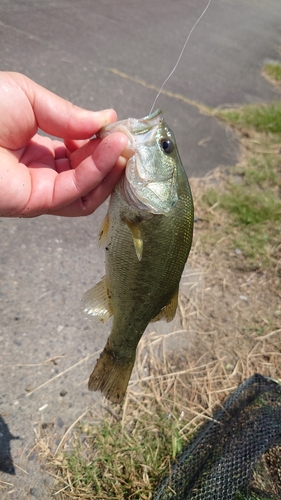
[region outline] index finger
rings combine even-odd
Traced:
[[[16,149],[28,143],[37,131],[38,127],[48,134],[64,139],[87,139],[94,135],[102,127],[116,120],[117,116],[115,111],[111,109],[96,112],[83,109],[58,96],[50,91],[41,86],[22,74],[10,72],[0,72],[0,123],[3,122],[1,137],[1,146]]]

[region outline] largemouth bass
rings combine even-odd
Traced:
[[[142,119],[129,119],[111,124],[100,131],[99,136],[104,137],[112,132],[121,131],[128,136],[128,159],[124,174],[116,186],[111,196],[108,211],[102,226],[99,239],[105,247],[106,274],[102,280],[85,294],[83,299],[84,311],[100,321],[105,321],[114,315],[112,329],[106,345],[89,379],[88,386],[90,390],[99,390],[112,402],[120,403],[124,397],[133,367],[138,343],[148,324],[159,319],[172,320],[176,312],[180,279],[191,247],[193,231],[193,202],[188,180],[179,155],[174,135],[163,119],[161,109]]]

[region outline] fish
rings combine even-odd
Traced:
[[[123,174],[111,195],[107,212],[99,234],[99,243],[105,247],[105,275],[102,280],[87,292],[82,299],[84,312],[103,322],[114,316],[110,335],[89,379],[88,388],[94,391],[100,391],[111,403],[121,403],[125,395],[135,360],[137,346],[148,324],[161,319],[171,321],[176,314],[180,279],[191,248],[193,232],[194,210],[192,196],[188,179],[180,158],[174,134],[164,120],[163,112],[159,109],[153,113],[141,119],[129,118],[106,126],[97,134],[102,138],[113,132],[119,131],[125,133],[128,138],[128,146],[123,154],[128,160]]]

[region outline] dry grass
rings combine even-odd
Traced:
[[[215,206],[210,209],[203,201],[209,186],[222,186],[225,174],[217,171],[206,178],[192,181],[197,217],[194,244],[183,279],[180,307],[183,327],[167,334],[161,334],[161,322],[158,330],[144,336],[140,343],[134,373],[124,403],[116,407],[106,405],[106,409],[89,410],[86,418],[67,435],[58,453],[51,452],[50,434],[44,429],[38,440],[42,456],[46,457],[56,479],[56,499],[104,499],[108,498],[129,499],[149,499],[154,486],[163,472],[168,469],[172,459],[202,422],[211,418],[213,410],[242,381],[257,372],[281,380],[281,337],[280,278],[276,262],[265,269],[246,267],[247,259],[233,248],[230,237],[221,235],[215,243],[206,236],[222,229],[227,222],[227,214],[217,214]]]
[[[39,438],[40,452],[47,460],[56,477],[56,498],[63,500],[67,498],[76,499],[136,498],[149,499],[154,486],[163,472],[168,469],[172,459],[202,422],[211,418],[214,408],[244,379],[257,372],[281,379],[281,331],[276,323],[269,326],[267,320],[262,334],[255,327],[247,329],[253,318],[255,326],[260,322],[264,324],[265,316],[270,316],[265,303],[262,308],[260,289],[264,282],[258,279],[251,283],[251,297],[257,293],[258,299],[253,307],[243,302],[236,304],[236,297],[229,303],[230,293],[222,293],[226,285],[222,272],[220,279],[214,279],[210,267],[205,274],[205,287],[193,290],[193,299],[184,299],[182,304],[189,326],[182,331],[172,333],[168,336],[152,333],[141,341],[134,376],[122,406],[103,410],[89,411],[87,420],[75,428],[58,454],[51,453],[52,445],[49,434],[44,428]],[[228,325],[225,329],[225,318],[214,312],[219,302],[226,315]],[[238,280],[237,293],[244,289],[248,282]],[[181,344],[181,352],[171,352],[171,345]]]
[[[172,325],[168,334],[162,332],[162,323],[154,324],[155,331],[145,335],[140,342],[134,372],[123,405],[90,409],[74,423],[57,448],[53,447],[54,435],[42,428],[37,440],[39,452],[55,478],[55,499],[150,499],[154,487],[162,473],[168,470],[171,461],[202,422],[212,418],[213,411],[238,384],[255,373],[281,380],[281,265],[280,220],[277,215],[280,208],[281,181],[280,140],[265,133],[241,128],[241,139],[243,151],[238,167],[226,170],[216,170],[204,178],[191,180],[196,219],[193,247],[183,276],[179,308],[181,319]],[[250,201],[270,192],[274,192],[274,202],[265,218],[258,216],[261,207]],[[249,193],[253,196],[242,214],[237,212],[231,197],[239,188],[246,199]]]

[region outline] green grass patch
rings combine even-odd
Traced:
[[[269,63],[265,65],[263,69],[265,74],[269,77],[277,82],[281,82],[281,65],[277,63]]]
[[[233,184],[228,186],[228,190],[221,193],[217,190],[212,189],[207,192],[204,197],[205,202],[211,207],[216,205],[228,211],[233,217],[231,220],[231,224],[247,226],[251,225],[256,226],[269,222],[273,223],[280,220],[281,216],[281,200],[277,198],[271,190],[266,191],[260,190],[251,190],[251,185],[246,186]]]
[[[246,181],[253,185],[267,185],[267,187],[274,188],[280,184],[280,176],[278,176],[279,158],[274,155],[267,154],[265,155],[260,155],[257,157],[253,157],[249,159],[248,166],[246,169],[243,169],[243,174]]]
[[[75,498],[93,499],[91,498],[148,499],[152,490],[163,471],[168,469],[170,461],[181,450],[184,440],[180,433],[180,429],[184,423],[174,415],[166,413],[156,405],[142,412],[138,407],[139,414],[123,421],[121,408],[119,413],[114,416],[105,415],[101,425],[84,423],[77,428],[73,442],[72,451],[63,453],[60,460],[61,475],[64,476],[67,469],[69,487],[69,491],[75,491]],[[131,407],[136,410],[134,402]]]
[[[264,224],[268,222],[273,224],[281,219],[281,201],[270,191],[261,190],[257,192],[253,192],[249,189],[245,189],[245,186],[237,186],[233,185],[231,191],[221,196],[221,206],[233,215],[233,222],[238,225],[254,226],[261,231],[264,226]]]
[[[267,105],[248,105],[242,108],[216,111],[216,116],[221,119],[236,127],[246,129],[250,129],[252,128],[259,132],[263,132],[275,134],[281,134],[281,100]]]
[[[275,266],[274,250],[278,248],[281,230],[281,199],[271,190],[256,189],[256,187],[249,183],[249,178],[242,185],[228,183],[227,189],[223,192],[212,189],[206,192],[204,200],[208,207],[215,207],[215,212],[220,212],[219,227],[215,235],[218,242],[223,236],[227,236],[227,240],[230,251],[240,250],[250,265],[255,268],[266,267],[271,265]],[[214,242],[214,238],[210,236],[211,240]],[[217,213],[213,216],[216,220]]]
[[[242,128],[244,132],[243,137],[245,147],[245,155],[239,165],[231,169],[225,177],[222,189],[211,188],[205,192],[203,199],[214,222],[217,221],[217,241],[226,236],[229,251],[241,250],[250,267],[257,268],[275,266],[278,260],[278,247],[280,243],[281,221],[281,162],[280,155],[281,133],[281,102],[264,106],[246,106],[240,109],[233,109],[218,112],[218,116],[235,128]]]

